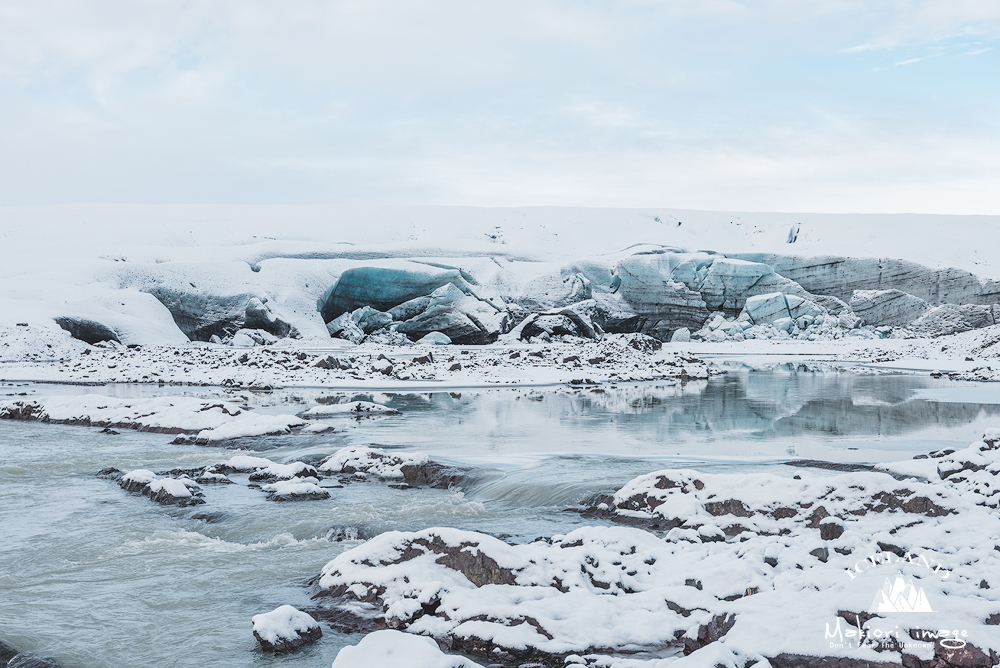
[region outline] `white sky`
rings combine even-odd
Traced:
[[[93,203],[286,203],[654,206],[760,211],[1000,213],[1000,0],[677,0],[331,1],[270,1],[0,0],[0,204]]]

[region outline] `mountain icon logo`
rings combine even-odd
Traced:
[[[895,580],[891,582],[888,578],[876,594],[868,612],[875,613],[898,612],[934,612],[922,588],[918,588],[913,585],[912,580],[904,580],[902,573],[897,571]]]

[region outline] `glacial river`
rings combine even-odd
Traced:
[[[490,533],[517,542],[565,532],[587,522],[570,510],[598,491],[612,491],[636,475],[668,467],[736,471],[765,468],[789,476],[797,470],[783,463],[803,459],[866,463],[904,459],[946,446],[965,446],[1000,421],[1000,387],[909,376],[856,376],[850,374],[735,370],[727,375],[683,385],[622,385],[585,389],[471,390],[365,395],[402,411],[401,417],[347,422],[335,433],[264,438],[242,444],[250,452],[282,463],[299,459],[314,463],[347,444],[426,452],[438,460],[471,469],[467,490],[394,489],[381,482],[357,482],[332,491],[331,500],[274,504],[236,475],[240,484],[205,488],[206,504],[185,510],[161,506],[94,476],[102,467],[164,469],[218,464],[236,451],[170,444],[172,436],[127,432],[111,436],[95,428],[0,422],[0,640],[56,658],[65,668],[203,666],[329,666],[340,648],[361,638],[325,628],[323,641],[294,655],[275,658],[260,652],[250,630],[250,616],[286,604],[309,607],[304,584],[337,554],[382,531],[451,526]],[[207,388],[127,386],[79,387],[4,384],[0,396],[97,392],[121,397],[166,393],[223,397],[268,412],[294,413],[339,396],[336,392],[297,388],[257,395]]]

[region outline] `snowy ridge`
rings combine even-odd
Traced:
[[[668,665],[672,659],[628,659],[627,652],[681,647],[695,665],[742,666],[767,660],[774,666],[804,666],[820,657],[927,666],[954,650],[939,641],[915,642],[927,627],[960,629],[961,655],[970,667],[1000,648],[993,625],[1000,621],[1000,555],[1000,518],[995,511],[1000,497],[1000,453],[992,436],[959,452],[913,461],[927,477],[898,480],[915,470],[832,475],[812,469],[790,469],[787,476],[710,474],[670,470],[639,476],[593,510],[666,533],[661,537],[634,527],[591,527],[525,545],[512,545],[476,532],[439,528],[410,533],[389,532],[335,558],[324,568],[315,590],[322,609],[358,615],[359,622],[431,636],[459,651],[516,663],[533,660],[635,668]],[[915,586],[914,606],[927,599],[934,618],[911,617],[910,609],[871,606],[887,579],[892,583],[898,572]],[[823,636],[838,626],[856,630],[854,646],[834,646]],[[889,643],[889,630],[901,640]]]
[[[46,422],[130,429],[167,434],[196,434],[197,441],[210,442],[234,438],[287,432],[293,427],[302,425],[305,421],[293,416],[258,415],[227,402],[209,401],[186,397],[163,397],[144,399],[120,399],[97,395],[55,396],[29,400],[10,400],[0,402],[0,419],[31,420]]]

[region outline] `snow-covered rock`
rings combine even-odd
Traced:
[[[317,641],[322,637],[321,626],[311,616],[289,605],[282,605],[271,612],[256,615],[251,618],[254,637],[259,641],[263,650],[278,653],[288,652]]]
[[[333,664],[333,668],[371,668],[380,667],[405,668],[482,668],[481,664],[476,663],[464,657],[444,654],[432,639],[395,630],[381,630],[366,635],[357,645],[347,646],[340,650]]]
[[[857,317],[861,318],[865,323],[875,326],[889,326],[896,327],[906,325],[919,318],[930,306],[924,300],[896,289],[889,290],[856,290],[850,300],[850,307]]]
[[[383,415],[400,415],[399,411],[384,405],[365,401],[354,401],[349,403],[333,404],[321,404],[307,410],[302,415],[308,418],[344,417]]]
[[[261,468],[257,468],[250,474],[249,479],[255,482],[275,482],[281,480],[290,480],[298,478],[317,478],[317,472],[316,468],[303,462],[297,461],[287,464],[270,464]]]
[[[261,486],[262,490],[267,493],[268,500],[277,501],[295,501],[320,500],[330,498],[330,493],[315,482],[293,480],[282,480]]]
[[[138,469],[127,472],[118,472],[112,468],[101,472],[100,477],[117,480],[120,487],[126,491],[140,493],[161,504],[186,507],[205,503],[201,489],[195,481],[185,478],[160,477],[151,471],[144,469]]]

